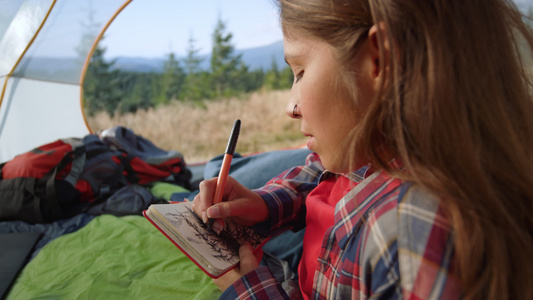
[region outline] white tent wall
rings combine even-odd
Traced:
[[[7,158],[30,150],[36,147],[61,138],[84,136],[90,132],[84,122],[84,118],[79,101],[72,101],[72,99],[79,99],[80,89],[78,85],[59,83],[53,83],[21,78],[9,78],[6,91],[0,111],[0,131],[0,158]]]
[[[82,137],[90,133],[83,114],[82,101],[82,81],[93,49],[113,19],[132,0],[85,0],[81,1],[61,0],[3,0],[0,16],[0,162],[8,161],[17,155],[28,151],[38,146],[63,138]]]

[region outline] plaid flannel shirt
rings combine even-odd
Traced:
[[[453,233],[440,205],[439,199],[409,183],[393,178],[380,170],[366,177],[363,171],[345,175],[358,184],[341,198],[335,207],[334,226],[328,229],[324,238],[315,273],[311,299],[367,299],[371,298],[392,299],[456,299],[462,297],[459,283],[453,271]],[[304,220],[305,197],[317,184],[323,170],[317,155],[313,152],[307,159],[306,166],[293,168],[273,179],[263,188],[256,190],[270,207],[271,219],[262,226],[269,226],[272,231],[283,229],[288,224],[294,225]],[[267,267],[261,267],[243,276],[220,296],[225,299],[289,299]]]

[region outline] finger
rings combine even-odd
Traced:
[[[220,218],[239,217],[244,219],[251,214],[255,214],[254,207],[247,198],[242,198],[237,200],[218,203],[208,208],[206,211],[209,218]]]
[[[247,188],[243,186],[233,178],[229,175],[225,184],[223,195],[223,202],[215,204],[206,208],[207,213],[208,217],[213,218],[222,218],[234,216],[242,212],[241,206],[246,205],[242,199],[246,194],[251,192]],[[247,210],[246,213],[250,213]]]
[[[194,212],[198,216],[201,218],[202,218],[202,213],[201,206],[200,202],[201,202],[199,193],[194,198],[192,202],[192,208]]]
[[[217,186],[218,178],[216,177],[211,179],[200,181],[199,188],[200,202],[199,206],[201,210],[205,210],[213,204],[214,197]],[[224,200],[228,200],[229,191],[233,190],[235,185],[238,185],[238,182],[230,176],[228,176],[225,182],[223,197]]]
[[[260,262],[263,256],[263,249],[261,248],[259,248],[254,251],[254,255],[258,262]]]
[[[202,181],[199,185],[199,193],[195,196],[194,200],[194,211],[202,218],[204,222],[207,222],[207,218],[206,213],[207,208],[211,206],[214,192],[214,189],[216,185],[216,177],[214,180],[212,179]]]
[[[249,243],[245,243],[239,248],[240,266],[240,273],[244,275],[245,274],[259,267],[259,262],[254,254],[254,252],[252,247]]]
[[[206,214],[205,210],[202,210],[203,205],[201,203],[201,197],[199,193],[194,197],[194,198],[192,202],[192,208],[194,212],[198,216],[205,222],[203,223],[205,223],[207,219],[207,217],[205,217],[206,220],[204,220],[204,216],[202,216]]]
[[[233,201],[229,202],[222,202],[218,204],[216,204],[208,208],[206,211],[209,218],[225,218],[229,217],[234,216],[234,213],[233,213],[240,204],[241,201]]]
[[[213,281],[221,291],[224,291],[242,276],[238,271],[238,268],[235,268],[231,270],[227,272],[227,273],[216,279],[213,279]]]
[[[198,193],[193,199],[192,204],[192,208],[195,213],[199,216],[201,216],[200,203],[200,197]]]

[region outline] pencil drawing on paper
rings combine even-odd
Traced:
[[[211,256],[223,261],[228,261],[237,259],[238,257],[239,240],[246,236],[246,231],[241,229],[234,232],[226,232],[224,231],[219,235],[212,231],[207,229],[207,224],[203,223],[199,217],[195,214],[189,206],[185,205],[179,205],[174,212],[167,212],[165,216],[169,222],[175,226],[178,230],[190,243],[197,244],[204,244],[208,246]],[[225,230],[233,230],[234,226],[228,226]]]

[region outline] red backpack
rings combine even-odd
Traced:
[[[132,155],[116,146],[106,143],[96,135],[89,135],[82,138],[74,138],[59,140],[39,147],[31,151],[18,156],[0,166],[0,221],[13,220],[20,220],[32,223],[45,223],[69,217],[87,210],[92,206],[103,201],[119,189],[129,184],[138,184],[143,185],[160,180],[170,181],[186,188],[190,188],[191,173],[187,168],[181,155],[172,155],[151,163],[141,159],[142,155]],[[129,145],[132,153],[140,150]],[[135,136],[142,141],[147,141],[141,137]]]

